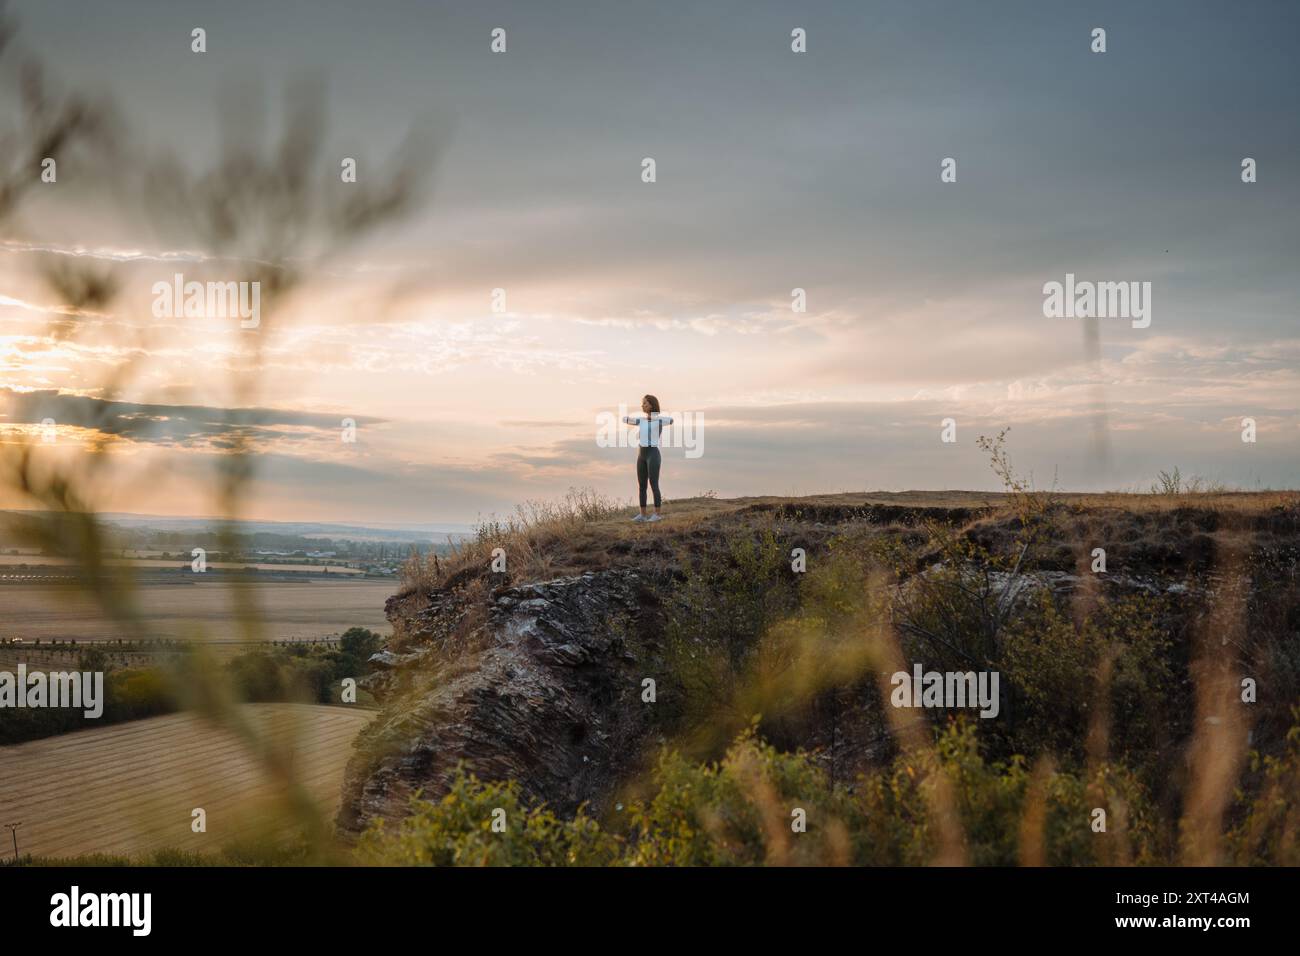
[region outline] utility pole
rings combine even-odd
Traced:
[[[21,826],[21,822],[13,823],[5,824],[5,828],[10,829],[12,835],[14,851],[14,860],[16,864],[18,860],[18,847],[16,835],[17,828]]]

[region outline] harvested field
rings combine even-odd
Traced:
[[[241,840],[287,830],[292,825],[283,801],[283,788],[233,734],[191,714],[174,714],[0,748],[0,821],[23,823],[18,832],[20,853],[52,858],[95,853],[135,855],[166,848],[211,852]],[[309,791],[327,820],[338,808],[342,774],[356,736],[373,715],[368,711],[298,704],[251,704],[243,707],[268,747],[290,754],[294,777]],[[207,813],[207,833],[191,832],[192,810],[202,807]]]
[[[236,589],[252,590],[252,599],[256,604],[262,640],[290,640],[319,638],[345,631],[351,627],[385,628],[384,601],[398,585],[393,580],[342,580],[290,582],[244,583],[225,581],[141,585],[135,592],[141,616],[149,630],[148,634],[131,633],[117,621],[107,618],[91,593],[75,585],[5,586],[0,592],[0,638],[19,638],[25,642],[135,640],[143,638],[231,640],[246,638],[236,615]]]

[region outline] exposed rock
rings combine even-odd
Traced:
[[[396,654],[383,657],[389,668],[373,686],[383,703],[383,711],[361,736],[346,778],[339,824],[345,831],[360,832],[376,817],[402,817],[415,791],[434,799],[447,791],[459,762],[482,779],[516,779],[530,799],[546,802],[560,813],[572,813],[582,802],[603,800],[638,758],[640,741],[649,728],[646,707],[641,701],[636,641],[628,638],[642,589],[653,586],[634,570],[612,570],[500,590],[491,597],[486,621],[458,647],[447,634],[424,649],[420,668],[402,668]],[[430,633],[444,634],[446,620],[464,614],[453,595],[439,594],[414,616],[427,624]]]
[[[374,654],[368,659],[368,663],[377,668],[382,669],[386,669],[395,667],[399,660],[398,655],[386,650]]]

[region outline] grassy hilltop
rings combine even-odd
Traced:
[[[673,501],[660,525],[631,524],[629,511],[577,493],[565,505],[524,508],[516,520],[487,525],[452,557],[413,563],[387,611],[395,629],[382,674],[370,679],[384,710],[363,734],[348,776],[340,822],[368,859],[393,862],[874,863],[1297,863],[1300,674],[1300,496],[1293,493],[1048,494],[1013,487],[1009,493],[925,492]],[[993,720],[968,709],[891,707],[889,675],[920,663],[926,671],[997,671],[1002,705]],[[505,800],[527,837],[501,842],[486,823]]]

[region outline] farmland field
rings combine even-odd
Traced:
[[[364,573],[361,569],[325,562],[315,563],[271,562],[251,560],[247,561],[208,561],[207,566],[211,569],[223,569],[238,570],[253,568],[264,571],[286,571],[351,576],[359,576]],[[188,571],[192,563],[189,557],[164,559],[158,554],[137,553],[135,557],[105,558],[103,563],[108,566],[132,568],[139,571],[160,570],[175,570]],[[75,568],[77,563],[66,558],[36,554],[21,553],[17,554],[0,554],[0,572],[11,572],[20,566],[47,568]]]
[[[235,613],[237,592],[252,592],[261,625],[260,640],[286,640],[320,638],[357,626],[386,631],[384,602],[397,586],[394,580],[318,580],[256,583],[217,580],[178,584],[147,583],[137,587],[138,608],[149,633],[127,633],[120,624],[107,618],[91,596],[79,586],[54,584],[29,586],[10,584],[0,586],[0,639],[91,642],[122,639],[161,638],[180,640],[233,640],[243,638]]]
[[[141,854],[165,847],[209,852],[244,838],[286,831],[291,822],[282,804],[284,784],[256,762],[246,745],[229,732],[190,714],[174,714],[0,748],[0,820],[23,822],[18,835],[20,853],[51,857],[94,853]],[[287,704],[244,705],[244,712],[273,750],[291,754],[293,776],[305,787],[327,818],[337,810],[342,776],[355,736],[372,716],[370,712],[336,707]],[[191,831],[193,809],[206,811],[207,832]]]

